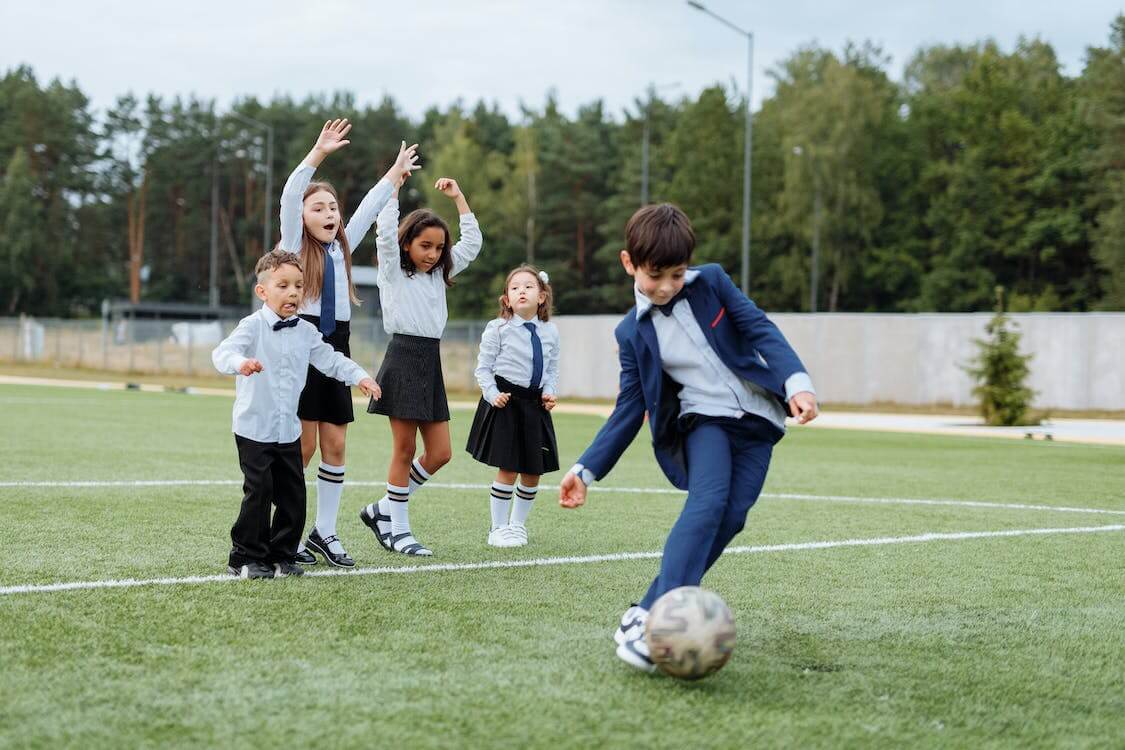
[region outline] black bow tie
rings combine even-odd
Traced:
[[[298,326],[299,317],[294,317],[288,320],[278,320],[273,326],[273,330],[276,331],[286,328]]]
[[[657,309],[666,316],[670,316],[676,303],[687,297],[687,288],[686,284],[671,300],[663,304],[654,304],[653,307]]]

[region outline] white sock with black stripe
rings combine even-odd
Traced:
[[[507,524],[512,501],[512,496],[515,489],[513,485],[503,484],[498,481],[494,481],[491,486],[490,493],[491,529],[494,530]]]
[[[408,494],[412,496],[414,492],[422,486],[431,476],[421,464],[419,459],[414,459],[411,465],[409,476]]]
[[[525,525],[533,504],[538,488],[539,487],[527,487],[521,482],[516,485],[515,497],[510,519],[512,524]]]
[[[386,496],[380,502],[380,508],[383,508],[385,513],[391,517],[391,534],[396,535],[410,532],[409,511],[409,487],[394,486],[388,483]]]
[[[315,527],[321,538],[335,537],[337,533],[336,527],[343,486],[345,471],[345,465],[336,466],[321,462],[318,468],[318,475],[316,484],[317,492],[317,507]],[[335,554],[344,554],[344,549],[338,540],[329,543],[330,551]]]

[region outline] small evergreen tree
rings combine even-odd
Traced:
[[[996,286],[996,313],[986,327],[988,338],[974,340],[980,351],[972,366],[965,368],[978,382],[972,393],[979,399],[981,413],[988,425],[1008,425],[1037,424],[1039,420],[1028,420],[1027,415],[1034,393],[1025,383],[1029,372],[1028,363],[1033,356],[1020,354],[1019,347],[1021,335],[1017,332],[1004,310],[1004,288]]]

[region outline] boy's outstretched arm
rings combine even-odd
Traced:
[[[560,484],[560,506],[567,508],[578,507],[584,503],[588,484],[607,475],[633,440],[643,424],[645,411],[644,397],[634,351],[631,345],[618,334],[619,356],[621,368],[619,393],[613,411],[590,445]]]

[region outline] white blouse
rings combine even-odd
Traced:
[[[384,328],[388,334],[403,334],[431,338],[441,338],[448,319],[445,282],[440,267],[435,266],[432,272],[407,275],[401,268],[398,238],[399,216],[399,201],[392,197],[378,215],[376,237],[378,260],[377,284],[379,289]],[[451,249],[453,261],[451,276],[459,274],[477,257],[482,245],[482,235],[475,217],[471,212],[459,216],[460,239]]]
[[[554,323],[541,321],[537,318],[527,321],[514,314],[510,320],[499,318],[488,322],[481,339],[477,367],[474,373],[485,400],[491,404],[500,393],[495,382],[495,375],[522,387],[529,387],[532,373],[533,353],[530,333],[523,325],[528,322],[535,324],[542,346],[544,363],[541,383],[544,395],[553,395],[558,392],[560,339],[558,330]]]
[[[281,249],[299,254],[302,248],[304,191],[312,180],[315,170],[312,166],[302,163],[290,175],[284,187],[281,198]],[[345,232],[352,254],[356,250],[378,215],[392,195],[393,187],[387,180],[382,179],[370,189],[346,225]],[[335,319],[339,321],[351,321],[351,305],[346,267],[342,247],[338,241],[333,241],[327,252],[333,263],[335,296]],[[321,316],[321,298],[318,294],[314,300],[306,294],[299,310],[301,314]]]

